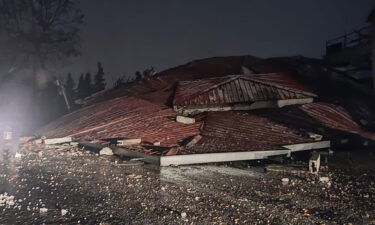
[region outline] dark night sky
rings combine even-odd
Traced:
[[[366,17],[373,4],[373,0],[233,0],[191,0],[187,1],[165,0],[138,0],[134,1],[118,0],[82,0],[82,7],[86,17],[85,25],[83,29],[83,56],[76,62],[72,72],[76,74],[90,70],[95,73],[96,62],[101,60],[108,78],[117,77],[123,72],[132,76],[136,70],[141,70],[151,65],[158,71],[185,63],[190,60],[215,56],[250,54],[261,57],[300,55],[315,57],[319,57],[324,53],[325,41],[364,26]]]

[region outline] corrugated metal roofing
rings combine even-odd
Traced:
[[[262,75],[255,75],[253,76],[237,75],[191,81],[180,81],[177,86],[173,104],[177,106],[196,105],[221,104],[243,103],[248,102],[264,101],[290,99],[298,99],[316,97],[313,93],[302,90],[301,85],[289,75],[285,74],[266,74]]]
[[[223,76],[230,74],[240,74],[242,66],[247,66],[261,59],[247,54],[244,56],[237,56],[217,57],[195,60],[185,64],[162,71],[151,77],[118,86],[120,87],[109,90],[88,103],[91,104],[111,99],[116,97],[129,96],[135,96],[142,98],[146,95],[145,99],[147,99],[149,93],[154,93],[154,95],[160,94],[160,97],[153,99],[160,103],[165,104],[169,96],[165,95],[165,91],[171,89],[169,93],[172,94],[173,86],[178,81],[190,80],[214,77]]]
[[[186,149],[186,153],[199,153],[222,152],[258,151],[265,150],[273,150],[282,149],[283,145],[293,144],[314,142],[314,140],[305,136],[301,133],[280,123],[275,122],[260,115],[256,115],[251,113],[235,112],[210,112],[207,116],[201,133],[202,139],[197,144],[190,148]]]
[[[322,124],[330,128],[347,132],[360,135],[360,136],[374,140],[375,140],[375,133],[369,132],[363,129],[359,124],[355,122],[345,109],[339,106],[333,104],[325,103],[312,103],[301,106],[301,109],[316,120]]]
[[[171,109],[152,103],[148,101],[132,97],[121,97],[86,107],[58,119],[40,130],[39,133],[50,138],[70,136],[81,138],[89,140],[96,139],[121,138],[141,138],[143,142],[161,142],[161,146],[172,146],[177,145],[179,141],[185,138],[199,133],[200,122],[188,125],[175,122],[176,113]]]
[[[278,115],[268,117],[258,111],[250,113],[238,112],[210,112],[203,122],[187,125],[175,122],[176,114],[171,108],[167,108],[164,104],[173,93],[175,82],[181,81],[177,87],[174,101],[178,104],[201,104],[232,103],[261,100],[297,98],[308,98],[316,96],[288,74],[280,73],[261,75],[220,77],[230,74],[239,74],[246,57],[220,57],[209,59],[199,60],[167,70],[151,77],[108,92],[98,100],[103,102],[88,106],[55,121],[42,129],[40,133],[49,137],[75,136],[86,139],[128,138],[141,138],[143,142],[161,142],[161,147],[177,149],[181,141],[200,133],[204,137],[194,146],[186,150],[187,153],[224,152],[266,150],[280,149],[281,145],[302,143],[315,141],[306,136],[298,127],[291,128],[288,123],[296,117],[286,117],[292,119],[277,120]],[[361,129],[358,124],[351,120],[349,115],[333,105],[319,103],[305,105],[295,114],[305,123],[312,122],[305,127],[322,124],[327,127],[357,134],[374,139],[374,135]],[[133,146],[134,150],[154,154],[159,151],[154,145],[146,146]],[[125,95],[135,97],[122,97],[110,100],[103,100]],[[199,129],[204,122],[203,130]],[[278,72],[286,70],[274,69]],[[279,67],[286,66],[280,63]],[[250,62],[255,60],[250,57]],[[206,78],[202,80],[194,79]],[[221,95],[218,90],[222,91]]]

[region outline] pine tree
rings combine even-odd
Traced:
[[[142,79],[143,77],[142,78],[142,73],[140,71],[136,71],[135,74],[135,78],[136,76],[135,80],[138,81]]]
[[[75,83],[73,78],[72,77],[71,73],[68,73],[65,86],[65,89],[68,100],[71,102],[75,99],[76,95],[74,88],[75,88]]]
[[[90,95],[94,92],[93,87],[92,81],[91,74],[90,72],[87,72],[84,78],[84,97],[86,97]]]
[[[83,98],[85,94],[85,86],[84,82],[85,84],[84,76],[82,73],[79,78],[78,86],[77,88],[78,98]]]
[[[98,69],[96,76],[95,74],[94,81],[94,92],[97,92],[105,89],[106,84],[104,76],[104,71],[101,63],[99,61],[97,65]]]

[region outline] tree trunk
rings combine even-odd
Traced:
[[[373,18],[371,22],[371,57],[372,67],[373,83],[373,91],[375,94],[375,18]]]

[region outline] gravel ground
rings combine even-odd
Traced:
[[[323,182],[316,176],[304,173],[285,173],[263,172],[261,168],[252,168],[240,169],[223,165],[213,165],[164,168],[160,169],[151,165],[125,165],[117,162],[113,156],[99,156],[67,146],[33,146],[29,145],[20,150],[16,158],[2,160],[0,171],[0,224],[172,224],[335,224],[375,224],[375,186],[374,171],[366,170],[354,174],[352,170],[328,169],[320,175],[329,178]],[[282,182],[282,178],[288,178],[289,182]]]

